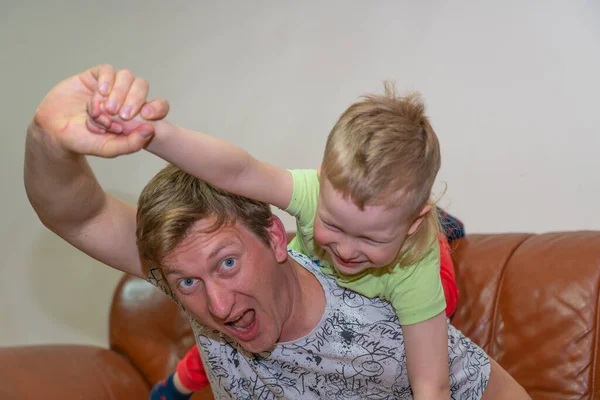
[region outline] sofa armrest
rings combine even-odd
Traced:
[[[35,346],[11,347],[0,348],[0,399],[58,399],[67,400],[84,399],[147,400],[149,396],[149,386],[126,358],[113,351],[93,346],[69,345],[39,345]]]

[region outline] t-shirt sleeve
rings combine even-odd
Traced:
[[[297,169],[295,170],[290,170],[293,178],[293,191],[292,198],[289,205],[284,211],[296,218],[296,236],[290,243],[288,247],[311,257],[315,255],[314,250],[313,229],[319,193],[319,183],[316,169]]]
[[[440,275],[440,248],[437,239],[422,259],[411,265],[403,267],[397,265],[387,277],[384,296],[392,305],[395,310],[401,325],[410,325],[425,321],[434,317],[444,311],[446,307],[446,303]]]
[[[160,268],[156,267],[151,267],[148,272],[147,281],[151,284],[159,289],[168,296],[176,303],[182,308],[183,307],[168,284]]]
[[[293,190],[292,197],[288,206],[285,211],[296,218],[304,224],[313,222],[316,211],[319,192],[319,183],[316,170],[312,169],[297,169],[295,170],[289,170],[293,178]]]

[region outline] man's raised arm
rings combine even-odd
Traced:
[[[141,111],[141,115],[148,120],[164,118],[168,111],[168,103],[160,98],[147,104],[148,84],[143,80],[135,77],[128,71],[115,71],[111,66],[101,65],[60,82],[44,98],[27,130],[24,172],[25,187],[30,202],[45,226],[79,249],[96,259],[119,270],[139,276],[144,276],[136,245],[136,208],[104,193],[84,156],[91,155],[110,158],[139,151],[155,133],[151,124],[130,120],[131,116]],[[121,123],[114,122],[113,114],[121,113]]]

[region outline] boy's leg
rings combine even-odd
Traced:
[[[465,236],[465,232],[464,225],[459,219],[453,216],[442,209],[438,207],[436,207],[442,229],[442,231],[446,237],[449,243],[451,243],[456,240]]]
[[[442,283],[447,305],[446,310],[447,317],[451,317],[455,311],[458,301],[459,291],[456,283],[454,266],[451,254],[449,243],[465,236],[464,224],[460,220],[438,207],[436,207],[443,233],[439,235],[438,239],[440,247],[440,272]]]
[[[185,388],[194,392],[199,391],[209,385],[208,379],[201,359],[197,345],[194,345],[186,354],[182,360],[178,364],[176,370],[178,377]]]
[[[446,315],[448,318],[452,316],[456,309],[459,292],[458,287],[456,283],[454,267],[447,238],[442,233],[438,237],[438,243],[440,247],[440,274],[446,302]]]
[[[150,395],[149,400],[189,400],[193,394],[191,391],[187,391],[181,387],[181,383],[177,381],[177,373],[173,373],[163,380],[155,384],[152,389]]]

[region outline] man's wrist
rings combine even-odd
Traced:
[[[28,126],[27,131],[27,136],[28,148],[33,144],[39,148],[43,148],[45,153],[50,155],[54,158],[59,158],[72,159],[78,156],[78,154],[63,148],[63,146],[50,134],[44,130],[34,117]]]

